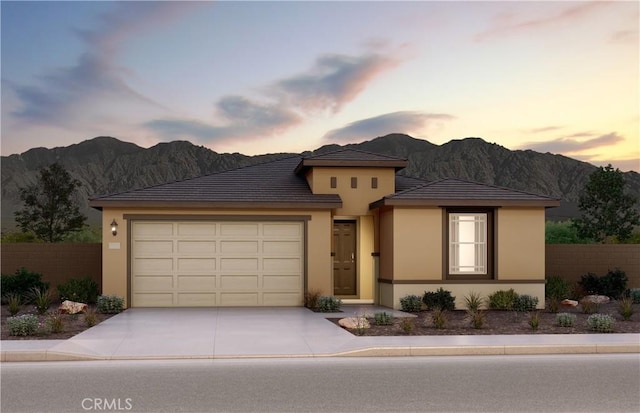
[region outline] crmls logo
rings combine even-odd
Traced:
[[[109,399],[105,398],[84,398],[81,403],[83,410],[88,411],[130,411],[133,407],[131,398],[122,399],[118,398]]]

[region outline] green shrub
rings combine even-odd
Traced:
[[[392,325],[393,323],[393,315],[385,312],[381,312],[379,313],[375,313],[374,317],[376,326],[377,325]]]
[[[305,292],[304,301],[304,306],[312,310],[317,310],[318,306],[318,300],[322,293],[318,290],[313,290],[306,293]]]
[[[556,316],[556,321],[559,326],[564,327],[572,327],[577,319],[577,317],[575,314],[567,313],[558,313]]]
[[[342,303],[340,299],[334,296],[320,296],[318,299],[318,311],[325,313],[336,312],[340,312],[340,310]]]
[[[63,314],[59,311],[57,311],[50,314],[48,319],[49,327],[52,333],[59,333],[63,331],[64,327],[64,318]]]
[[[404,332],[407,333],[411,332],[414,328],[414,323],[413,319],[409,318],[403,318],[401,322],[401,327]]]
[[[97,323],[97,317],[96,313],[94,309],[90,307],[89,307],[84,311],[84,315],[85,321],[88,327],[92,327],[96,325]]]
[[[33,303],[31,294],[34,288],[38,288],[42,290],[49,288],[49,283],[41,281],[42,274],[28,271],[24,267],[19,269],[12,275],[4,275],[0,276],[0,289],[3,295],[3,299],[2,303],[6,304],[4,297],[13,293],[20,295],[23,303],[28,304]]]
[[[100,295],[97,300],[97,308],[98,312],[105,314],[116,314],[122,312],[124,309],[124,299],[120,297],[113,295]]]
[[[5,299],[7,303],[9,312],[11,316],[15,316],[20,310],[22,300],[20,295],[16,293],[9,293],[5,298]]]
[[[14,336],[27,336],[36,334],[38,327],[38,319],[36,315],[30,314],[26,314],[18,316],[7,318],[6,322],[9,330],[9,335]]]
[[[640,290],[639,288],[629,289],[629,296],[632,300],[634,304],[640,304]]]
[[[435,292],[425,292],[422,301],[426,305],[428,309],[433,310],[441,309],[442,310],[455,310],[455,297],[452,296],[450,291],[445,290],[441,287]]]
[[[531,313],[529,318],[528,323],[531,327],[533,330],[537,330],[539,326],[539,313],[536,311],[535,311]]]
[[[476,329],[481,329],[485,322],[486,314],[483,310],[467,310],[468,319],[475,330]]]
[[[524,312],[531,311],[535,310],[539,301],[537,297],[532,296],[530,295],[525,294],[521,295],[516,295],[513,305],[513,310],[520,312]]]
[[[422,302],[421,298],[417,295],[407,295],[399,299],[402,311],[412,313],[421,311],[422,307]]]
[[[470,292],[467,296],[464,297],[465,305],[466,309],[470,312],[478,312],[484,303],[484,298],[478,293],[474,292]]]
[[[633,305],[633,301],[631,297],[624,297],[619,301],[618,308],[618,312],[622,317],[624,321],[629,321],[631,317],[634,313]]]
[[[626,290],[628,279],[625,272],[619,269],[609,270],[607,274],[601,277],[593,273],[588,273],[581,276],[581,279],[578,283],[583,290],[590,294],[594,294],[607,296],[616,299],[620,298]]]
[[[90,277],[88,277],[81,279],[70,279],[64,283],[58,285],[57,287],[59,295],[61,301],[69,300],[71,301],[92,304],[96,303],[99,292],[98,284]]]
[[[587,301],[583,299],[583,300],[580,301],[580,305],[583,313],[586,314],[593,314],[598,312],[599,310],[600,305],[597,303],[591,301]]]
[[[606,314],[593,314],[588,317],[587,322],[588,327],[593,331],[604,333],[608,333],[613,331],[615,320],[610,315]]]
[[[53,301],[53,295],[49,289],[33,288],[31,293],[33,302],[35,306],[38,313],[42,315],[45,314],[50,307]]]
[[[489,295],[489,306],[491,309],[502,310],[513,310],[514,308],[515,301],[518,295],[512,288],[508,290],[499,290]]]
[[[569,298],[571,294],[571,283],[558,276],[548,276],[545,281],[545,296],[550,299],[556,299],[561,300]]]
[[[446,317],[445,312],[446,310],[440,307],[436,307],[433,311],[432,317],[432,321],[435,328],[440,329],[441,329],[445,328],[447,320]]]

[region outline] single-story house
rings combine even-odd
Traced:
[[[536,296],[544,304],[545,256],[545,208],[560,205],[557,199],[455,178],[429,182],[396,174],[408,165],[406,159],[348,149],[318,155],[296,156],[200,177],[91,199],[89,205],[103,211],[103,293],[125,297],[127,307],[219,306],[302,306],[307,291],[338,296],[346,303],[373,303],[399,309],[399,299],[408,294],[420,294],[443,287],[457,297],[457,307],[462,308],[463,297],[472,291],[486,295],[501,289],[514,288],[518,293]]]

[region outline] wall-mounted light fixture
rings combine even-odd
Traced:
[[[115,219],[113,219],[113,221],[111,223],[111,231],[113,236],[116,236],[117,234],[117,229],[118,225]]]

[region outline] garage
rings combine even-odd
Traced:
[[[304,223],[295,221],[178,221],[132,220],[131,224],[130,279],[131,303],[132,307],[200,307],[229,306],[301,306],[303,301],[304,247]]]

